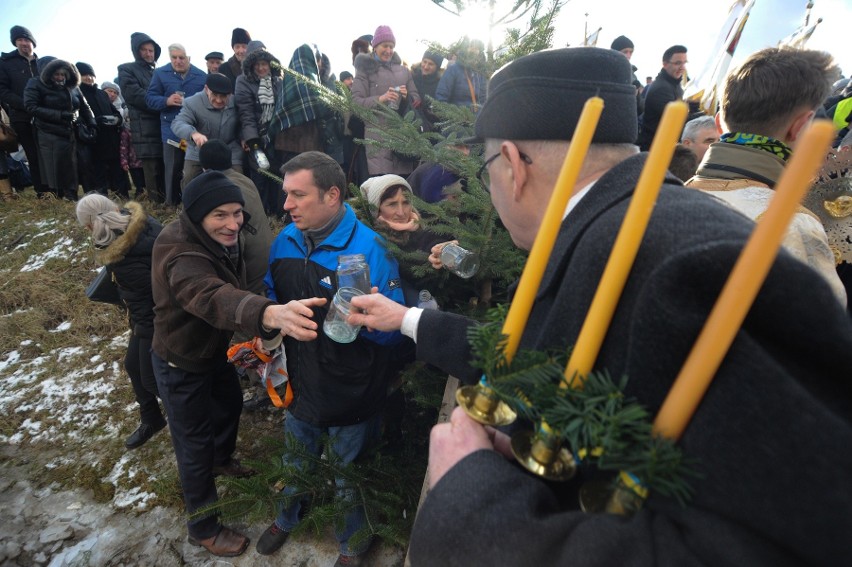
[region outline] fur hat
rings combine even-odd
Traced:
[[[236,44],[248,44],[251,40],[251,36],[245,29],[241,28],[234,28],[232,32],[231,47],[232,47]]]
[[[220,171],[206,171],[196,177],[184,188],[182,199],[184,211],[190,220],[194,223],[201,223],[206,215],[220,205],[231,203],[245,204],[241,190]]]
[[[12,45],[16,47],[16,40],[19,38],[23,38],[27,39],[32,42],[33,46],[36,47],[36,41],[32,33],[26,27],[15,25],[10,30],[10,37]]]
[[[86,76],[86,75],[95,77],[96,74],[93,68],[90,64],[82,62],[76,62],[76,66],[81,76]]]
[[[618,51],[629,48],[632,49],[634,48],[634,44],[630,39],[623,35],[621,35],[614,40],[611,45],[611,49]]]
[[[495,73],[490,80],[486,102],[476,118],[475,131],[477,139],[492,138],[514,140],[571,140],[586,100],[595,95],[603,98],[605,106],[592,141],[596,143],[634,143],[638,133],[635,89],[632,85],[632,71],[629,61],[617,51],[592,47],[576,47],[546,50],[518,58]]]
[[[199,151],[199,161],[202,168],[209,170],[224,171],[232,167],[232,160],[231,151],[227,144],[218,139],[212,139],[202,145]]]
[[[412,191],[411,187],[405,179],[398,175],[391,174],[387,174],[367,179],[361,186],[361,190],[364,195],[371,206],[374,216],[378,216],[378,212],[381,202],[381,198],[384,192],[389,188],[396,185],[401,185],[411,193]]]
[[[209,53],[205,56],[205,60],[215,59],[224,60],[224,55],[222,52],[218,52],[214,51]]]
[[[423,54],[422,59],[429,59],[434,62],[439,69],[440,69],[443,63],[444,58],[441,54],[428,50]]]
[[[381,25],[377,27],[371,42],[372,47],[376,48],[375,47],[384,42],[392,42],[395,46],[396,40],[392,31],[390,27],[385,25]]]
[[[233,85],[228,77],[220,73],[211,73],[207,75],[205,84],[211,92],[218,94],[233,94]]]

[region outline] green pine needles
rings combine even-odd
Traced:
[[[500,306],[489,311],[486,323],[471,328],[468,335],[474,357],[473,365],[482,368],[492,389],[521,416],[534,423],[545,422],[583,465],[593,465],[604,471],[629,471],[640,479],[645,487],[685,505],[691,494],[689,480],[699,476],[694,469],[695,462],[687,459],[673,441],[652,434],[652,415],[634,399],[624,395],[627,376],[617,383],[605,372],[590,373],[582,388],[560,388],[569,353],[520,350],[508,365],[504,354],[505,338],[501,331],[507,308]]]

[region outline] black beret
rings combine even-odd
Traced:
[[[182,200],[185,213],[193,223],[201,223],[206,215],[220,205],[231,203],[245,204],[241,190],[220,171],[206,171],[193,179],[183,190]]]
[[[221,140],[217,139],[212,139],[203,144],[199,151],[199,160],[201,167],[207,170],[212,170],[223,171],[232,168],[232,159],[231,150],[228,145]]]
[[[85,76],[87,75],[92,76],[96,76],[95,72],[93,68],[90,64],[82,62],[77,62],[75,66],[76,66],[78,71],[81,76]]]
[[[10,30],[10,37],[12,45],[16,46],[16,40],[19,38],[23,38],[27,39],[31,41],[34,47],[36,47],[36,41],[32,33],[26,27],[15,25]]]
[[[245,29],[241,28],[234,28],[232,32],[231,46],[233,47],[236,44],[248,44],[251,40],[251,36]]]
[[[629,61],[617,51],[593,47],[578,47],[546,50],[522,57],[508,64],[496,72],[490,80],[486,102],[476,118],[475,131],[477,139],[492,138],[514,140],[571,140],[586,99],[599,95],[604,101],[604,108],[593,139],[593,143],[634,143],[638,133],[635,89],[632,85],[632,74]]]
[[[611,49],[618,51],[628,48],[633,49],[634,45],[630,39],[625,36],[621,35],[614,40],[611,45]]]
[[[218,52],[214,51],[209,53],[205,56],[205,60],[216,59],[224,60],[224,56],[222,52]]]
[[[214,93],[221,94],[233,94],[233,86],[229,78],[220,73],[209,73],[207,76],[205,85]]]

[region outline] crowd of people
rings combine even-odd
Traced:
[[[236,332],[266,355],[285,356],[292,390],[283,432],[315,456],[331,451],[345,465],[362,455],[379,437],[400,351],[474,385],[482,371],[472,367],[467,333],[475,320],[418,304],[417,277],[387,251],[387,240],[440,270],[444,238],[429,232],[413,202],[441,200],[461,179],[438,164],[414,162],[389,149],[353,141],[382,139],[384,124],[365,123],[331,109],[243,27],[232,30],[232,58],[215,51],[206,56],[207,73],[192,65],[182,44],[168,45],[169,64],[157,67],[161,46],[144,32],[131,34],[132,61],[118,67],[118,81],[95,86],[92,66],[34,55],[35,38],[28,28],[13,26],[10,37],[17,50],[0,57],[0,97],[29,161],[36,193],[78,200],[75,213],[110,269],[130,314],[131,334],[125,364],[140,410],[140,425],[124,444],[138,449],[168,424],[187,510],[189,542],[221,557],[244,554],[250,538],[223,524],[209,506],[217,501],[216,475],[252,475],[235,456],[244,393],[227,352]],[[514,463],[506,434],[474,422],[459,408],[430,434],[429,493],[416,518],[410,548],[412,565],[551,564],[828,565],[849,554],[852,498],[847,476],[852,467],[852,321],[847,310],[849,282],[841,279],[836,256],[817,215],[800,208],[765,284],[679,445],[702,470],[686,507],[653,492],[632,518],[582,512],[575,497],[583,475],[560,487],[528,473]],[[643,88],[629,62],[635,45],[623,35],[610,48],[564,48],[519,57],[488,78],[480,72],[484,45],[468,40],[444,70],[445,55],[428,50],[412,69],[402,63],[392,28],[383,25],[352,43],[354,73],[333,77],[329,58],[315,44],[298,46],[287,67],[332,89],[349,89],[356,105],[429,115],[431,99],[469,107],[475,114],[475,140],[458,141],[458,150],[484,149],[479,177],[517,248],[531,250],[586,99],[602,96],[604,111],[579,175],[520,344],[527,349],[566,349],[576,341],[596,289],[666,103],[681,99],[688,49],[678,44],[665,51],[658,77]],[[772,47],[751,55],[727,78],[717,117],[693,116],[681,134],[683,164],[672,163],[594,368],[629,380],[625,391],[653,413],[658,410],[806,127],[821,114],[849,130],[852,86],[831,97],[839,72],[830,54]],[[338,262],[346,255],[368,266],[370,292],[352,298],[347,323],[361,327],[352,342],[336,340],[321,329],[332,308],[340,309]],[[256,552],[268,556],[280,550],[305,513],[298,486],[286,486],[276,518],[257,539]],[[364,564],[372,540],[352,537],[367,524],[362,505],[352,505],[335,532],[340,548],[336,566]],[[181,206],[178,219],[162,227],[137,200]],[[359,185],[371,217],[361,219],[348,201],[350,182]],[[278,235],[271,234],[268,216],[286,213],[288,222]],[[355,488],[337,478],[337,497],[354,501]],[[283,186],[267,173],[281,173]],[[108,199],[109,189],[125,202]]]

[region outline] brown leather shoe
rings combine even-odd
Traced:
[[[243,478],[252,476],[258,473],[254,470],[242,465],[239,460],[235,458],[230,458],[225,464],[213,466],[213,473],[214,477],[221,475],[238,478]]]
[[[214,555],[224,557],[233,557],[241,555],[247,548],[250,541],[248,537],[233,530],[223,525],[218,534],[207,539],[199,540],[189,536],[188,540],[190,544],[197,546],[203,547],[209,552]]]

